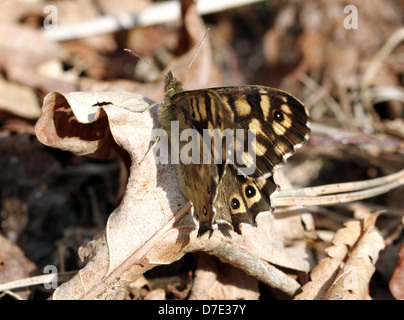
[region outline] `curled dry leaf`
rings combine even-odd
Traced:
[[[333,300],[338,299],[350,300],[367,299],[370,279],[374,272],[380,250],[384,249],[384,242],[375,225],[376,220],[379,214],[375,213],[366,217],[360,221],[350,221],[346,223],[345,227],[337,231],[332,242],[334,245],[326,250],[329,256],[321,260],[311,273],[311,281],[302,287],[302,292],[294,298],[298,300],[327,299]]]
[[[114,147],[114,143],[110,140],[111,135],[119,146],[127,150],[132,158],[131,172],[124,197],[120,205],[110,217],[104,235],[89,245],[85,259],[88,263],[75,279],[70,282],[74,289],[65,290],[67,286],[63,286],[55,291],[54,298],[68,298],[75,299],[91,293],[93,289],[103,281],[108,274],[115,270],[160,229],[172,216],[170,206],[176,210],[186,202],[180,193],[172,186],[172,179],[176,176],[175,169],[155,166],[153,152],[148,153],[150,134],[155,122],[155,116],[148,112],[136,113],[123,109],[128,105],[143,109],[149,105],[143,98],[136,95],[103,93],[94,95],[92,100],[88,94],[76,93],[65,97],[58,93],[52,93],[45,97],[43,115],[37,125],[37,135],[39,140],[46,144],[81,154],[99,155],[108,155]],[[145,261],[129,278],[134,279],[143,273],[150,265]],[[166,190],[172,190],[170,200],[165,196]],[[177,260],[165,251],[161,251],[167,254],[172,261]],[[146,155],[146,160],[139,161]],[[59,130],[64,130],[61,135]],[[103,111],[99,108],[103,105]]]

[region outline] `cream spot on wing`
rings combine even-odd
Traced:
[[[243,152],[242,159],[242,163],[246,165],[246,167],[248,167],[255,166],[256,160],[256,158],[251,156],[249,152]]]
[[[273,125],[273,129],[276,135],[277,134],[279,136],[284,135],[286,131],[286,128],[279,123],[278,122],[274,122]]]
[[[255,182],[257,186],[260,190],[264,187],[266,183],[266,179],[261,179],[263,180],[258,180]]]
[[[291,113],[292,115],[292,112],[290,108],[287,104],[283,104],[281,107],[281,110],[285,113],[290,115]]]
[[[290,128],[292,125],[292,121],[290,117],[288,115],[284,114],[284,119],[281,124],[287,128]]]
[[[288,150],[289,152],[287,145],[283,144],[280,143],[275,146],[275,149],[276,153],[283,156],[288,153]]]
[[[259,156],[263,156],[266,153],[267,149],[265,146],[257,141],[255,141],[256,150],[256,154]]]
[[[262,131],[261,128],[261,122],[257,119],[255,118],[251,120],[249,124],[249,129],[254,130],[258,131],[256,132]]]
[[[264,116],[266,122],[269,114],[270,107],[270,103],[268,95],[264,94],[262,94],[261,97],[261,101],[260,106]]]
[[[251,107],[249,103],[245,100],[243,99],[239,99],[235,101],[235,108],[238,115],[242,117],[243,116],[248,116],[251,112]]]

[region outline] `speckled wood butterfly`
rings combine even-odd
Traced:
[[[165,77],[165,97],[158,112],[160,121],[166,131],[170,133],[170,126],[173,121],[178,121],[180,131],[187,129],[195,129],[199,134],[199,148],[211,143],[210,149],[214,155],[220,154],[213,144],[214,136],[210,135],[210,141],[203,138],[203,130],[216,128],[223,132],[228,129],[234,132],[241,128],[245,133],[251,128],[255,133],[255,171],[250,174],[240,174],[239,168],[246,167],[251,158],[244,150],[240,162],[228,162],[229,150],[222,149],[221,162],[179,164],[178,169],[179,182],[182,192],[193,204],[194,212],[200,223],[198,235],[218,228],[227,236],[230,229],[240,233],[240,223],[256,224],[255,219],[259,212],[272,211],[270,196],[278,188],[273,178],[274,170],[283,164],[290,155],[309,138],[309,119],[307,111],[301,102],[291,95],[283,91],[263,86],[249,86],[210,88],[199,90],[185,91],[181,82],[174,78],[170,71]],[[181,149],[187,142],[180,142]],[[248,139],[244,139],[244,148]],[[216,137],[223,141],[223,136]],[[238,139],[235,134],[234,140]]]
[[[218,228],[224,235],[229,235],[229,229],[241,234],[240,223],[256,224],[255,218],[261,212],[273,210],[270,197],[277,187],[273,177],[274,170],[283,164],[309,137],[309,117],[306,109],[300,101],[286,92],[269,87],[255,86],[224,87],[185,91],[182,84],[169,71],[165,76],[165,96],[158,111],[160,122],[172,141],[171,132],[171,123],[177,123],[179,132],[190,129],[196,132],[196,143],[200,153],[200,161],[186,163],[180,161],[178,165],[178,177],[181,191],[193,204],[194,212],[199,222],[199,236],[207,232]],[[223,133],[230,130],[233,144],[228,147],[224,142],[226,137]],[[211,161],[201,161],[206,148],[212,156]],[[179,140],[178,150],[182,150],[189,142]],[[133,51],[126,49],[154,68],[157,69]],[[250,131],[254,131],[254,139],[251,145],[249,138]],[[207,34],[206,33],[188,69],[194,60]],[[253,144],[253,157],[246,151]],[[239,156],[238,161],[230,161],[236,152]],[[215,144],[219,139],[221,144]],[[205,136],[206,131],[210,132]]]

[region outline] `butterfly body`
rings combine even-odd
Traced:
[[[283,164],[290,155],[308,139],[309,131],[308,114],[303,104],[291,95],[283,91],[263,86],[224,87],[185,91],[181,83],[169,72],[166,77],[165,90],[166,94],[159,112],[159,118],[166,132],[170,132],[173,121],[178,123],[180,133],[189,128],[197,132],[195,138],[200,155],[208,149],[212,155],[212,162],[203,163],[201,156],[199,163],[179,163],[178,170],[179,184],[182,192],[193,204],[195,214],[199,221],[199,235],[218,228],[226,235],[231,228],[240,234],[240,222],[255,225],[255,218],[260,211],[272,211],[270,196],[277,188],[273,178],[274,170]],[[233,133],[233,154],[224,148],[224,133],[227,129]],[[249,132],[254,132],[254,158],[247,150],[253,145],[249,138]],[[188,141],[179,140],[178,152],[188,145]],[[223,143],[222,149],[216,147],[213,142],[216,138]],[[209,135],[204,136],[206,129],[219,129],[219,133],[210,131]],[[236,159],[230,159],[231,154],[241,155]],[[253,171],[242,171],[253,167]]]

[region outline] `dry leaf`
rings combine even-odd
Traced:
[[[0,44],[0,67],[4,68],[7,75],[8,79],[33,88],[39,88],[46,92],[57,90],[62,90],[67,92],[75,90],[76,86],[75,84],[43,75],[40,72],[41,65],[47,61],[56,59],[59,60],[66,58],[67,53],[59,44],[47,41],[40,31],[20,24],[4,24],[0,30],[0,38],[2,41]]]
[[[20,85],[5,81],[4,79],[0,77],[0,109],[11,113],[15,115],[29,119],[37,119],[40,115],[40,107],[37,98],[33,89]]]
[[[302,287],[302,293],[298,294],[294,299],[299,300],[326,299],[368,299],[369,281],[375,270],[374,264],[377,262],[379,251],[384,248],[384,244],[383,239],[374,225],[379,214],[373,214],[360,221],[353,221],[347,222],[345,227],[337,231],[332,242],[333,246],[326,249],[329,256],[321,260],[311,273],[311,281]]]
[[[228,264],[222,263],[214,257],[203,254],[198,255],[197,268],[195,272],[195,276],[194,283],[189,300],[221,300],[225,299],[238,300],[255,300],[259,298],[258,281],[254,278],[245,274],[244,272]]]
[[[160,288],[153,290],[144,297],[144,300],[165,300],[166,296],[165,290],[161,288]]]
[[[0,234],[0,283],[6,283],[14,280],[18,280],[30,276],[32,272],[36,270],[36,266],[28,259],[25,256],[23,251],[15,244],[11,243],[8,239],[4,237]],[[16,291],[20,297],[27,298],[29,293],[28,289],[24,288]]]

